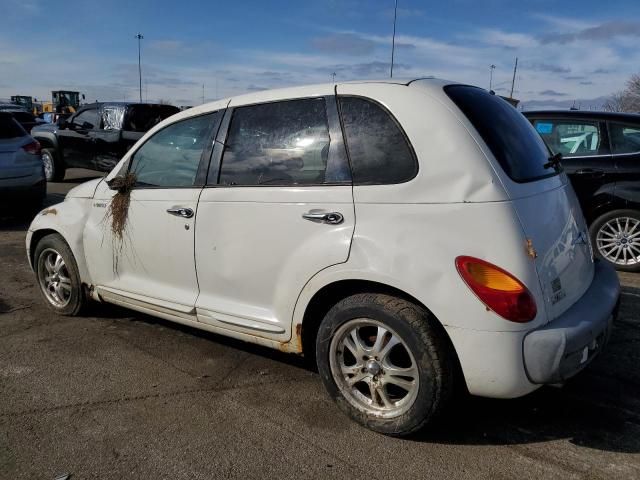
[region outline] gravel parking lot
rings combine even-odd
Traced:
[[[508,401],[462,398],[438,427],[411,439],[391,439],[363,429],[340,414],[325,394],[318,376],[305,360],[114,307],[97,304],[86,317],[68,318],[51,315],[39,295],[23,249],[28,221],[0,216],[0,432],[0,478],[50,479],[67,472],[74,478],[354,478],[379,479],[402,478],[640,478],[640,276],[624,273],[621,311],[608,350],[582,374],[562,388],[545,388],[525,398]],[[92,175],[90,171],[71,171],[73,179],[49,186],[48,203],[57,203],[68,189]]]

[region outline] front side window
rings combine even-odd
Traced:
[[[547,177],[558,174],[557,170],[551,167],[545,168],[549,160],[549,153],[548,149],[529,121],[508,102],[497,96],[477,87],[462,85],[452,85],[444,88],[446,93],[472,124],[489,148],[505,173],[513,180],[520,183],[538,180]]]
[[[413,178],[417,172],[417,163],[412,150],[404,134],[393,117],[379,105],[371,101],[358,97],[341,97],[339,101],[340,111],[352,168],[354,184],[394,184],[404,182]]]
[[[203,150],[205,149],[216,114],[212,113],[177,122],[166,127],[155,134],[142,145],[134,154],[131,162],[129,171],[136,175],[136,185],[146,187],[186,187],[194,185]]]
[[[601,150],[602,135],[601,135],[599,122],[577,120],[555,119],[537,119],[532,123],[553,154],[561,153],[565,157],[597,155]]]
[[[327,116],[324,98],[282,101],[236,108],[233,113],[222,159],[219,183],[225,185],[307,185],[332,183],[336,181],[335,173],[328,166],[330,140]]]
[[[85,128],[90,128],[92,129],[100,127],[100,118],[97,109],[89,109],[83,111],[79,113],[73,117],[72,123],[78,127]]]
[[[624,154],[640,152],[640,126],[636,125],[627,125],[619,123],[609,123],[609,131],[611,142],[612,153],[617,154]]]

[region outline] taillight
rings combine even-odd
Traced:
[[[528,289],[516,278],[504,270],[486,261],[468,256],[458,256],[455,262],[459,273],[467,285],[476,295],[485,306],[504,318],[511,321],[522,323],[531,321],[536,317],[537,309],[534,298]]]
[[[34,140],[34,141],[22,147],[23,150],[27,153],[35,155],[40,155],[41,153],[41,146],[39,142]]]

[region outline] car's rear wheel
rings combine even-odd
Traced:
[[[68,245],[60,235],[56,234],[45,235],[38,243],[34,253],[34,264],[36,276],[41,293],[47,304],[54,311],[62,315],[77,315],[82,309],[86,302],[86,298],[83,291],[76,261]]]
[[[45,176],[47,182],[55,182],[63,180],[65,175],[65,168],[53,149],[46,148],[42,150],[42,156],[44,168]]]
[[[633,210],[616,210],[603,215],[594,221],[590,228],[591,241],[596,256],[610,263],[618,270],[635,272],[640,271],[640,212]]]
[[[341,409],[359,423],[377,432],[399,436],[410,434],[424,427],[440,413],[452,393],[454,368],[449,347],[431,314],[415,304],[392,296],[380,294],[357,294],[344,299],[331,309],[321,323],[316,342],[316,353],[318,368],[326,388]]]

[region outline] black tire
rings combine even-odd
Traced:
[[[78,315],[86,305],[87,299],[82,286],[76,261],[68,245],[63,238],[58,234],[50,234],[43,237],[38,243],[35,248],[33,261],[36,278],[40,292],[49,308],[59,315],[73,316]],[[51,299],[45,291],[47,287],[43,279],[43,272],[47,270],[44,264],[46,259],[45,255],[50,255],[52,251],[59,254],[64,261],[65,274],[64,277],[70,279],[70,293],[67,301],[63,304],[56,305]]]
[[[316,340],[316,362],[323,382],[330,396],[343,411],[357,422],[374,431],[391,436],[405,436],[418,431],[440,416],[452,395],[454,385],[455,365],[452,349],[445,337],[444,331],[432,314],[411,302],[385,294],[365,294],[353,295],[338,302],[327,314],[321,323]],[[344,394],[331,371],[332,339],[338,344],[341,331],[345,332],[360,319],[371,319],[399,337],[412,356],[418,371],[417,391],[412,402],[407,402],[406,411],[399,411],[396,416],[384,418],[354,404],[353,395],[349,394],[351,400]],[[385,375],[384,359],[380,358],[381,371],[380,378]],[[371,372],[363,367],[362,372],[369,376]],[[355,386],[347,388],[355,392]],[[381,401],[383,397],[376,397],[376,401]],[[385,394],[390,398],[388,389]],[[377,376],[370,376],[375,381]]]
[[[45,167],[45,177],[48,182],[58,182],[63,180],[65,176],[66,170],[65,166],[62,160],[55,150],[50,148],[42,149],[42,156]]]
[[[615,263],[612,257],[605,255],[606,250],[603,243],[598,240],[598,234],[602,228],[609,233],[613,233],[604,225],[606,225],[613,220],[616,225],[618,219],[623,228],[628,219],[640,222],[640,212],[635,210],[623,209],[620,210],[614,210],[598,217],[590,226],[589,231],[594,255],[598,258],[609,263],[619,271],[636,272],[640,272],[640,240],[640,236],[630,239],[634,248],[628,247],[628,255],[633,254],[637,259],[633,263],[621,264],[622,259]],[[640,225],[631,234],[640,233]],[[624,239],[627,243],[629,239]],[[631,262],[630,257],[627,261]]]

